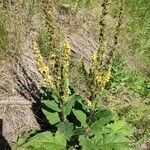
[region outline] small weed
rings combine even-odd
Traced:
[[[150,95],[150,86],[149,88],[150,81],[145,79],[136,72],[135,71],[131,71],[128,75],[129,79],[128,80],[129,89],[130,88],[135,92],[141,95],[142,96],[150,96],[149,93]]]
[[[112,93],[116,93],[123,87],[124,87],[129,78],[129,77],[126,71],[125,70],[125,64],[126,64],[124,59],[119,53],[118,56],[117,54],[113,60],[113,62],[111,72],[112,72],[111,76],[110,81],[107,86],[107,89],[111,91]]]

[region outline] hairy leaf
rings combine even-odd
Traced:
[[[95,144],[93,143],[92,142],[89,138],[85,138],[82,134],[79,138],[79,142],[82,148],[82,150],[98,150]]]
[[[67,141],[66,143],[66,139],[64,135],[58,131],[57,131],[55,135],[55,141],[59,144],[65,147],[66,147]]]
[[[73,107],[76,101],[83,100],[83,98],[79,95],[73,94],[75,95],[70,96],[67,101],[65,105],[65,110],[64,111],[65,115],[69,115],[70,114]]]
[[[62,122],[58,124],[57,127],[59,132],[68,140],[70,140],[70,138],[73,134],[73,128],[74,128],[72,123],[64,122]]]
[[[95,113],[92,119],[92,122],[98,121],[100,119],[105,118],[106,122],[108,122],[108,124],[111,120],[113,116],[110,110],[106,109],[100,109],[96,112]]]
[[[113,133],[122,135],[126,136],[130,136],[134,131],[132,127],[131,127],[123,120],[117,120],[119,121],[115,121],[115,122],[108,125],[107,126],[107,127],[112,129]]]
[[[60,118],[57,112],[51,112],[44,109],[42,109],[42,110],[50,124],[52,124],[52,125],[56,123],[60,122]]]
[[[85,127],[87,126],[86,120],[86,118],[87,120],[86,115],[83,111],[79,110],[73,110],[74,115],[76,116],[77,120],[79,120],[82,126]]]
[[[53,100],[43,100],[42,103],[43,105],[47,106],[46,107],[58,112],[61,112],[61,109],[59,108],[57,103]],[[44,110],[44,106],[43,107]]]
[[[40,133],[34,136],[28,140],[25,144],[21,146],[22,150],[24,147],[24,149],[33,150],[41,150],[39,149],[46,150],[54,149],[57,150],[66,150],[66,146],[64,142],[62,145],[62,139],[61,142],[58,142],[59,139],[56,139],[51,132],[47,131],[44,132]]]
[[[98,132],[101,132],[103,127],[106,127],[104,126],[108,123],[107,118],[103,118],[93,123],[90,127],[88,133],[90,134],[94,134]]]

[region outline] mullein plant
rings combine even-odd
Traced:
[[[91,86],[91,93],[92,97],[88,100],[75,93],[70,94],[69,83],[69,64],[70,60],[71,48],[67,40],[63,42],[62,48],[58,49],[60,53],[59,55],[59,60],[58,64],[56,60],[56,53],[54,53],[54,67],[59,67],[60,73],[58,74],[51,74],[49,67],[45,64],[43,59],[41,55],[36,42],[33,42],[33,48],[35,53],[35,57],[37,61],[37,66],[40,72],[43,76],[46,83],[48,87],[52,92],[49,97],[47,93],[47,96],[41,100],[42,107],[42,111],[51,125],[51,129],[41,132],[34,132],[29,134],[25,134],[22,138],[19,139],[17,147],[24,149],[44,149],[42,150],[51,149],[64,150],[71,149],[98,150],[115,149],[113,150],[122,149],[129,149],[129,141],[128,137],[131,137],[132,132],[132,128],[123,120],[119,120],[116,116],[114,117],[110,110],[103,107],[96,107],[96,100],[97,96],[105,87],[106,82],[109,80],[110,75],[107,70],[107,69],[99,68],[98,62],[102,68],[102,64],[98,61],[100,51],[93,53],[93,61],[91,70],[88,77],[90,78],[89,83]],[[60,81],[58,90],[55,83]],[[103,10],[108,7],[105,7],[107,3],[104,2]],[[103,53],[107,50],[103,47],[104,48]],[[102,20],[105,15],[103,13]],[[101,63],[103,59],[103,55],[101,59]],[[103,69],[103,72],[98,72],[101,70]],[[56,63],[59,66],[55,66]],[[57,78],[54,77],[57,75]],[[102,34],[99,35],[102,36]],[[57,92],[54,91],[57,90]]]
[[[70,62],[71,48],[69,43],[67,40],[64,42],[63,49],[62,64],[62,76],[63,86],[62,84],[63,88],[62,86],[63,91],[62,100],[65,102],[68,98],[70,93],[69,84],[69,66]]]
[[[55,94],[58,98],[60,102],[62,111],[62,120],[66,120],[63,110],[64,106],[64,104],[67,100],[69,96],[70,92],[69,85],[69,64],[70,60],[71,48],[68,41],[66,39],[63,43],[63,44],[62,48],[60,45],[61,45],[60,39],[61,39],[60,32],[58,25],[57,25],[53,9],[56,2],[57,1],[53,1],[49,2],[48,0],[44,0],[46,1],[43,1],[43,11],[45,15],[46,24],[48,31],[48,36],[50,41],[50,45],[52,50],[52,52],[49,59],[50,59],[51,73],[53,76],[53,82],[54,88],[53,90]]]
[[[40,64],[40,60],[44,59],[40,56],[40,52],[39,50],[35,53],[37,58],[37,64],[39,64],[39,69],[42,74],[44,69],[46,70],[43,76],[45,81],[50,89],[52,89],[59,99],[62,104],[63,105],[68,98],[70,93],[69,84],[69,65],[71,49],[69,44],[66,40],[63,46],[63,49],[60,48],[60,37],[58,36],[58,32],[59,30],[54,18],[53,9],[52,10],[53,3],[50,4],[48,0],[47,0],[43,2],[43,9],[46,19],[46,23],[48,30],[49,39],[51,43],[52,54],[51,54],[50,58],[51,66],[50,71],[49,71],[47,66],[42,63]],[[87,101],[88,105],[93,107],[94,109],[98,101],[94,100],[96,99],[98,100],[106,85],[110,78],[111,74],[111,67],[113,56],[117,46],[122,22],[123,12],[123,4],[124,4],[123,0],[121,0],[121,3],[118,24],[116,29],[116,33],[114,39],[114,44],[111,51],[110,51],[109,55],[105,61],[105,64],[103,63],[105,58],[104,56],[105,56],[107,49],[107,42],[106,31],[107,27],[106,22],[106,16],[108,13],[108,8],[110,1],[111,0],[104,0],[102,6],[102,12],[99,23],[100,27],[99,42],[100,46],[97,52],[94,52],[92,58],[92,65],[87,79],[88,81],[90,92],[90,96],[88,100]],[[50,74],[54,76],[52,76],[48,75]],[[33,48],[36,49],[36,46]]]
[[[33,45],[33,49],[34,51],[37,64],[37,67],[40,73],[42,74],[47,87],[51,91],[56,95],[59,100],[62,111],[61,118],[62,116],[62,120],[66,120],[63,110],[64,104],[67,100],[70,94],[69,83],[69,65],[70,61],[71,49],[69,42],[66,40],[64,40],[62,45],[60,42],[59,29],[57,24],[54,18],[53,7],[53,0],[51,3],[47,0],[46,0],[44,1],[43,2],[43,10],[45,17],[47,30],[48,36],[50,43],[50,48],[52,52],[51,53],[49,57],[50,63],[50,65],[49,66],[44,63],[44,59],[43,58],[36,42],[34,40]]]
[[[118,23],[116,29],[116,31],[114,39],[114,43],[109,54],[109,56],[106,62],[106,65],[104,66],[105,70],[108,70],[109,67],[111,70],[113,56],[114,56],[115,51],[117,48],[119,40],[119,38],[121,31],[121,25],[123,24],[123,20],[124,8],[125,3],[124,0],[120,0],[120,7],[118,19]]]
[[[120,31],[121,31],[121,27],[123,20],[123,10],[124,2],[125,1],[121,0],[120,6],[120,10],[118,19],[118,23],[116,28],[116,32],[114,38],[114,43],[107,57],[104,56],[106,56],[107,48],[107,40],[106,31],[107,27],[106,22],[106,16],[108,13],[108,8],[110,1],[111,0],[104,0],[102,6],[102,13],[100,19],[99,25],[100,25],[99,44],[100,45],[98,51],[93,52],[92,59],[92,65],[90,69],[90,73],[88,75],[89,79],[88,80],[88,84],[91,95],[88,101],[87,101],[89,106],[90,104],[94,108],[98,102],[99,98],[99,97],[103,92],[107,83],[108,83],[111,75],[111,71],[112,61],[115,51],[116,51],[119,39]]]

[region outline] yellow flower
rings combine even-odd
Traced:
[[[45,83],[50,83],[52,78],[50,77],[52,76],[48,75],[44,78]]]
[[[109,70],[106,70],[102,76],[102,83],[101,81],[102,91],[104,89],[107,83],[108,82],[109,82],[111,74],[110,68]]]
[[[49,69],[48,66],[44,65],[40,67],[39,66],[39,71],[43,74],[48,74],[49,73]]]
[[[68,41],[67,40],[64,44],[64,49],[67,49],[68,51],[68,53],[70,53],[71,47]]]
[[[97,59],[97,52],[93,52],[92,58],[95,63]]]
[[[87,102],[87,106],[91,107],[92,106],[92,102],[89,100],[85,101]]]

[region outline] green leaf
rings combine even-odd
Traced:
[[[65,115],[69,115],[70,114],[73,107],[76,101],[83,100],[83,98],[79,95],[73,94],[75,95],[71,95],[68,99],[65,105],[64,111]]]
[[[99,144],[96,146],[101,147],[102,150],[111,150],[115,149],[116,150],[121,150],[119,149],[123,150],[127,150],[129,149],[129,145],[127,144],[129,144],[129,140],[124,136],[120,135],[117,135],[112,133],[107,135],[106,135],[102,144],[101,143],[97,143]]]
[[[56,96],[53,92],[52,97],[57,103],[59,103],[59,100],[57,96]]]
[[[94,143],[92,143],[92,142],[89,138],[85,138],[82,134],[79,138],[79,144],[81,145],[82,149],[83,150],[98,150],[98,149]]]
[[[17,144],[19,146],[25,143],[28,139],[33,138],[31,137],[37,134],[36,131],[32,130],[34,131],[29,132],[31,133],[26,133],[21,136],[18,141]]]
[[[50,124],[52,124],[52,125],[57,123],[60,122],[60,118],[57,112],[52,113],[54,112],[50,112],[44,109],[42,109],[42,110]]]
[[[52,149],[53,150],[53,149],[58,150],[66,150],[66,146],[63,142],[63,146],[62,143],[61,144],[62,140],[60,140],[61,142],[58,142],[59,139],[56,140],[56,139],[51,132],[47,131],[44,132],[40,133],[39,133],[31,138],[27,141],[26,142],[24,145],[21,145],[21,149],[32,150],[48,150]]]
[[[65,147],[66,147],[67,144],[66,139],[64,135],[58,131],[57,131],[55,135],[55,141],[59,144]]]
[[[86,118],[87,120],[86,115],[83,111],[79,110],[73,110],[74,115],[76,116],[77,120],[79,120],[81,124],[83,127],[87,127]]]
[[[61,112],[61,109],[59,108],[57,103],[53,100],[42,100],[42,104],[49,108],[55,111],[60,112]],[[44,110],[44,106],[43,107]]]
[[[101,131],[104,126],[105,128],[105,126],[107,123],[108,122],[107,119],[103,118],[93,123],[90,128],[88,132],[90,134],[94,134]]]
[[[76,128],[74,131],[74,135],[77,136],[85,134],[86,130],[86,128],[82,127],[84,128]]]
[[[123,120],[117,120],[119,121],[115,121],[115,122],[108,125],[106,126],[111,129],[112,129],[113,133],[122,135],[127,136],[133,135],[132,134],[134,131],[134,129],[127,124],[128,123]]]
[[[95,136],[91,139],[94,144],[97,145],[98,145],[98,148],[100,144],[101,146],[103,143],[104,138],[102,134],[102,133],[97,132],[99,133],[95,134]]]
[[[59,132],[68,140],[70,140],[70,138],[73,134],[73,129],[74,127],[72,123],[64,122],[62,122],[58,124],[57,127]]]
[[[105,119],[107,123],[109,123],[113,117],[113,116],[110,110],[106,109],[100,109],[94,113],[92,120],[92,122],[98,121],[100,119],[104,118]]]

